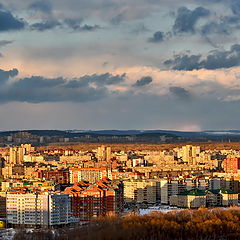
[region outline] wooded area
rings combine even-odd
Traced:
[[[20,240],[24,239],[29,240],[53,240],[57,239],[62,240],[79,240],[133,240],[170,240],[175,239],[188,240],[203,239],[201,240],[214,239],[240,239],[240,208],[220,209],[216,208],[214,209],[182,210],[171,211],[166,213],[158,212],[153,212],[148,215],[140,216],[135,214],[131,214],[122,218],[112,216],[99,218],[95,220],[88,226],[71,229],[72,228],[66,228],[58,230],[37,230],[30,232],[21,229],[15,236],[14,240]]]

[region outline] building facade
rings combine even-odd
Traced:
[[[18,190],[10,192],[6,194],[6,203],[7,219],[8,223],[14,226],[32,226],[51,227],[65,225],[69,224],[73,219],[71,214],[71,210],[70,201],[69,195],[61,193],[45,192],[37,192]]]

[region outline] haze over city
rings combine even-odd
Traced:
[[[168,129],[193,131],[208,130],[239,129],[239,83],[240,47],[239,42],[240,2],[236,0],[190,0],[186,1],[166,0],[90,0],[55,0],[51,1],[3,0],[0,6],[0,51],[1,55],[0,62],[0,113],[1,130],[24,129]]]

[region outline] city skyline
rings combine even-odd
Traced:
[[[240,3],[236,0],[190,0],[186,1],[166,0],[89,0],[50,1],[2,0],[0,6],[0,79],[1,85],[0,92],[1,130],[32,129],[160,129],[187,131],[195,131],[227,129],[239,129],[238,120],[240,116],[239,107],[240,97],[239,93],[240,83],[239,77],[240,59],[239,29],[240,19]]]

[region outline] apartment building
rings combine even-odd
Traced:
[[[194,189],[198,189],[203,191],[210,190],[218,190],[224,188],[234,191],[238,186],[238,181],[234,181],[233,179],[227,180],[223,178],[217,177],[189,177],[185,178],[165,178],[159,179],[160,189],[160,195],[161,203],[164,204],[169,204],[170,202],[170,197],[174,195],[180,194],[184,192],[193,190]]]
[[[185,191],[186,189],[186,184],[183,179],[171,179],[165,178],[159,180],[160,184],[160,196],[161,204],[169,204],[170,196],[175,195],[179,193],[181,193]]]
[[[108,179],[104,179],[93,184],[88,183],[90,182],[82,181],[77,183],[72,186],[65,189],[64,193],[70,195],[72,212],[74,216],[80,219],[80,221],[88,221],[93,218],[100,216],[105,216],[109,214],[118,215],[123,211],[123,187],[121,183],[112,181]]]
[[[68,169],[57,169],[55,170],[38,170],[32,173],[32,177],[34,178],[48,180],[52,180],[56,183],[65,184],[69,183],[69,174],[70,176]]]
[[[124,198],[125,202],[135,202],[140,203],[144,202],[151,203],[156,203],[157,199],[157,181],[155,180],[149,179],[145,180],[145,179],[140,180],[135,180],[131,179],[133,180],[128,180],[124,181]]]
[[[71,168],[69,169],[70,175],[70,183],[74,184],[75,183],[82,181],[82,180],[87,181],[91,183],[93,183],[100,180],[104,178],[109,178],[109,175],[111,175],[111,170],[106,168]]]
[[[191,189],[193,190],[183,192],[176,195],[172,195],[170,198],[170,205],[172,205],[183,208],[194,208],[205,207],[206,205],[206,192],[198,189]]]
[[[223,162],[223,168],[226,173],[238,173],[238,172],[240,169],[240,158],[234,157],[236,158],[230,157],[228,158],[226,158]]]
[[[24,226],[34,227],[38,226],[45,227],[52,227],[57,226],[66,225],[72,222],[73,220],[71,213],[70,199],[68,194],[49,192],[34,191],[19,189],[7,193],[6,198],[6,205],[7,219],[8,223],[14,226]]]
[[[172,195],[170,198],[170,205],[173,205],[179,207],[185,208],[189,208],[210,207],[219,207],[224,206],[222,207],[236,206],[238,203],[238,194],[230,190],[223,189],[213,190],[207,190],[205,191],[197,189],[192,189],[192,190],[181,193],[176,195]]]
[[[220,189],[219,194],[221,194],[222,198],[221,197],[222,201],[222,206],[226,207],[229,206],[234,206],[238,205],[238,193],[232,191],[227,189]]]

